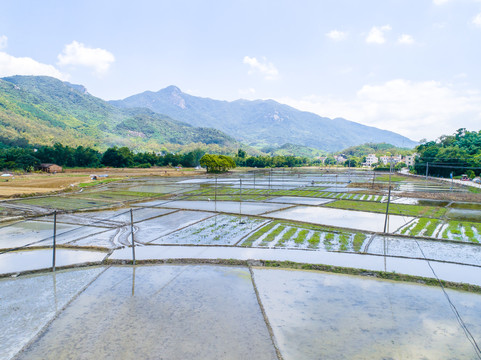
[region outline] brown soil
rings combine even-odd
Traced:
[[[109,168],[103,168],[101,169],[66,169],[64,172],[55,174],[41,173],[33,173],[20,175],[16,175],[12,178],[4,179],[0,179],[0,198],[6,198],[31,195],[36,194],[43,194],[51,192],[65,191],[81,183],[91,182],[90,175],[94,174],[99,175],[108,174],[110,179],[114,178],[119,179],[130,177],[157,176],[179,177],[180,176],[193,176],[205,174],[205,170],[196,170],[189,168],[185,169],[165,168],[151,168],[147,169],[127,168],[123,169]]]

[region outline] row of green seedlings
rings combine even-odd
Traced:
[[[400,229],[399,232],[404,235],[414,236],[431,237],[439,239],[453,240],[458,241],[478,243],[481,241],[481,223],[454,221],[449,221],[447,222],[436,219],[424,218],[420,218],[405,226]]]
[[[262,227],[248,237],[242,244],[242,246],[249,247],[253,246],[266,247],[280,247],[297,248],[324,249],[328,251],[349,251],[360,252],[363,244],[366,239],[366,235],[362,233],[355,233],[344,231],[338,231],[320,227],[310,226],[301,226],[278,221],[273,221]]]

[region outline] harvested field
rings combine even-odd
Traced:
[[[102,168],[100,169],[66,169],[64,172],[56,174],[38,173],[32,173],[16,175],[8,180],[0,181],[0,198],[6,198],[21,197],[29,195],[42,194],[67,191],[72,189],[76,189],[79,184],[96,182],[90,179],[90,174],[107,174],[109,180],[114,179],[121,180],[125,178],[135,177],[154,176],[176,177],[201,175],[206,174],[204,170],[185,169],[159,168],[142,169],[130,168],[121,169],[109,168]]]

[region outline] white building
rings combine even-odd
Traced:
[[[374,164],[378,163],[378,159],[375,154],[368,154],[370,155],[366,156],[366,162],[362,164],[364,165],[362,166],[366,166],[370,167]]]
[[[413,166],[414,166],[415,157],[418,155],[415,153],[412,155],[407,155],[404,160],[404,161],[408,167]]]

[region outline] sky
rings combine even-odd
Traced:
[[[76,1],[54,0],[2,0],[0,4],[0,77],[15,75],[47,75],[85,86],[91,94],[106,100],[120,99],[148,90],[155,92],[172,84],[192,95],[230,101],[238,99],[270,99],[330,118],[338,117],[399,133],[417,141],[421,139],[433,140],[444,134],[452,134],[459,128],[481,131],[481,0],[175,0],[138,0],[132,1],[88,0]]]

